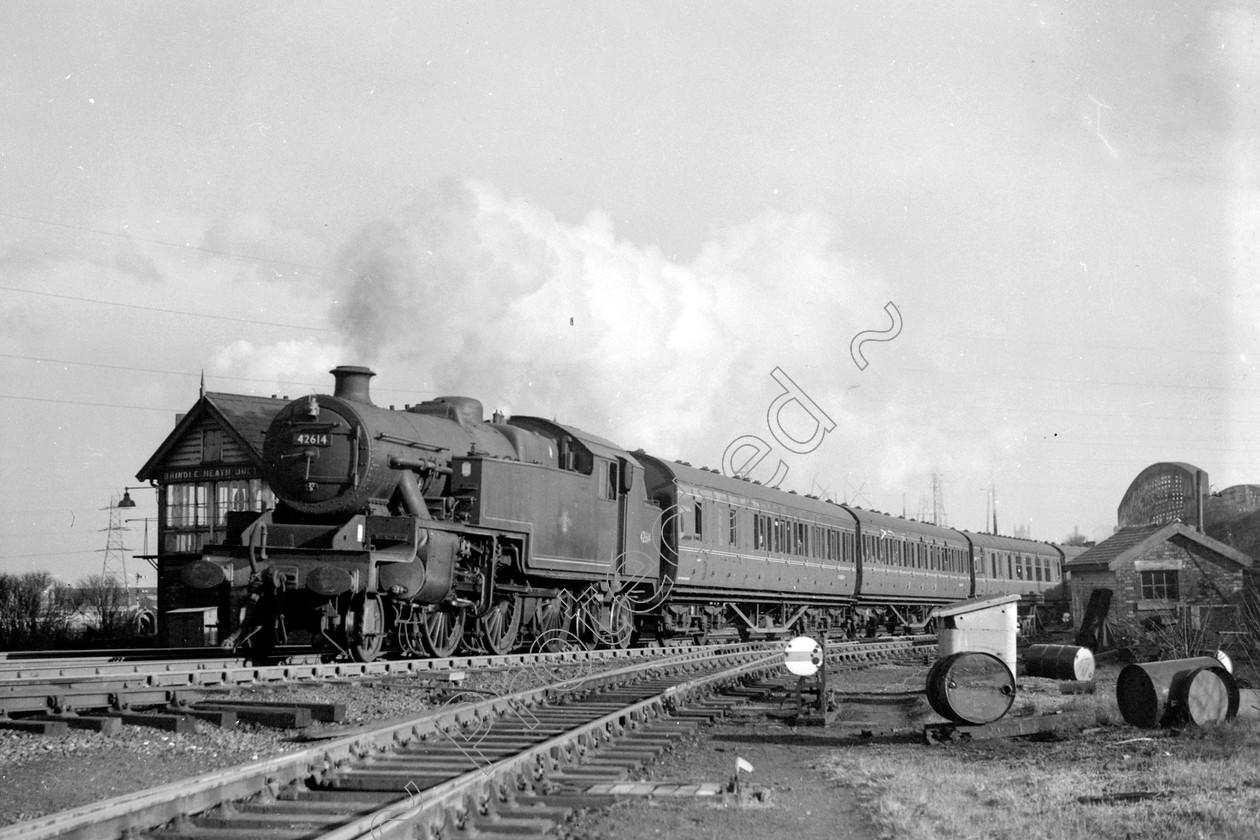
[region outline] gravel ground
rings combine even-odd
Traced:
[[[909,688],[924,685],[925,665],[885,665],[842,671],[831,683],[841,710],[831,727],[794,727],[758,713],[767,703],[735,712],[687,746],[670,753],[643,774],[650,780],[681,784],[728,783],[735,774],[737,758],[753,766],[752,772],[738,774],[746,791],[759,795],[708,799],[628,798],[604,810],[583,812],[557,831],[564,840],[657,840],[664,837],[685,837],[689,840],[764,840],[768,837],[786,837],[795,840],[866,840],[879,835],[873,823],[864,815],[855,791],[839,782],[828,770],[828,760],[842,744],[920,742],[925,702]]]

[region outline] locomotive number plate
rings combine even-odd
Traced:
[[[294,434],[293,441],[295,445],[304,446],[315,446],[326,447],[331,445],[331,435],[327,433],[317,433],[299,432]]]

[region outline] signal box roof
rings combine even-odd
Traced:
[[[176,422],[176,426],[136,475],[137,479],[143,481],[157,480],[170,453],[197,424],[208,418],[212,420],[234,438],[255,463],[261,465],[261,448],[266,431],[278,411],[292,400],[287,399],[212,392],[205,392],[188,412]]]

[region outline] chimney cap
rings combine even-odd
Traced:
[[[374,371],[364,366],[351,366],[343,365],[335,368],[330,371],[335,380],[334,397],[363,403],[371,405],[369,382],[371,378],[376,375]]]
[[[348,374],[365,375],[369,377],[375,376],[377,374],[366,366],[348,365],[339,365],[328,372],[335,376],[342,373]]]

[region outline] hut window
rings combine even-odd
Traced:
[[[1161,571],[1144,571],[1140,573],[1141,596],[1143,600],[1167,600],[1174,601],[1179,600],[1178,572],[1174,570],[1165,570]]]

